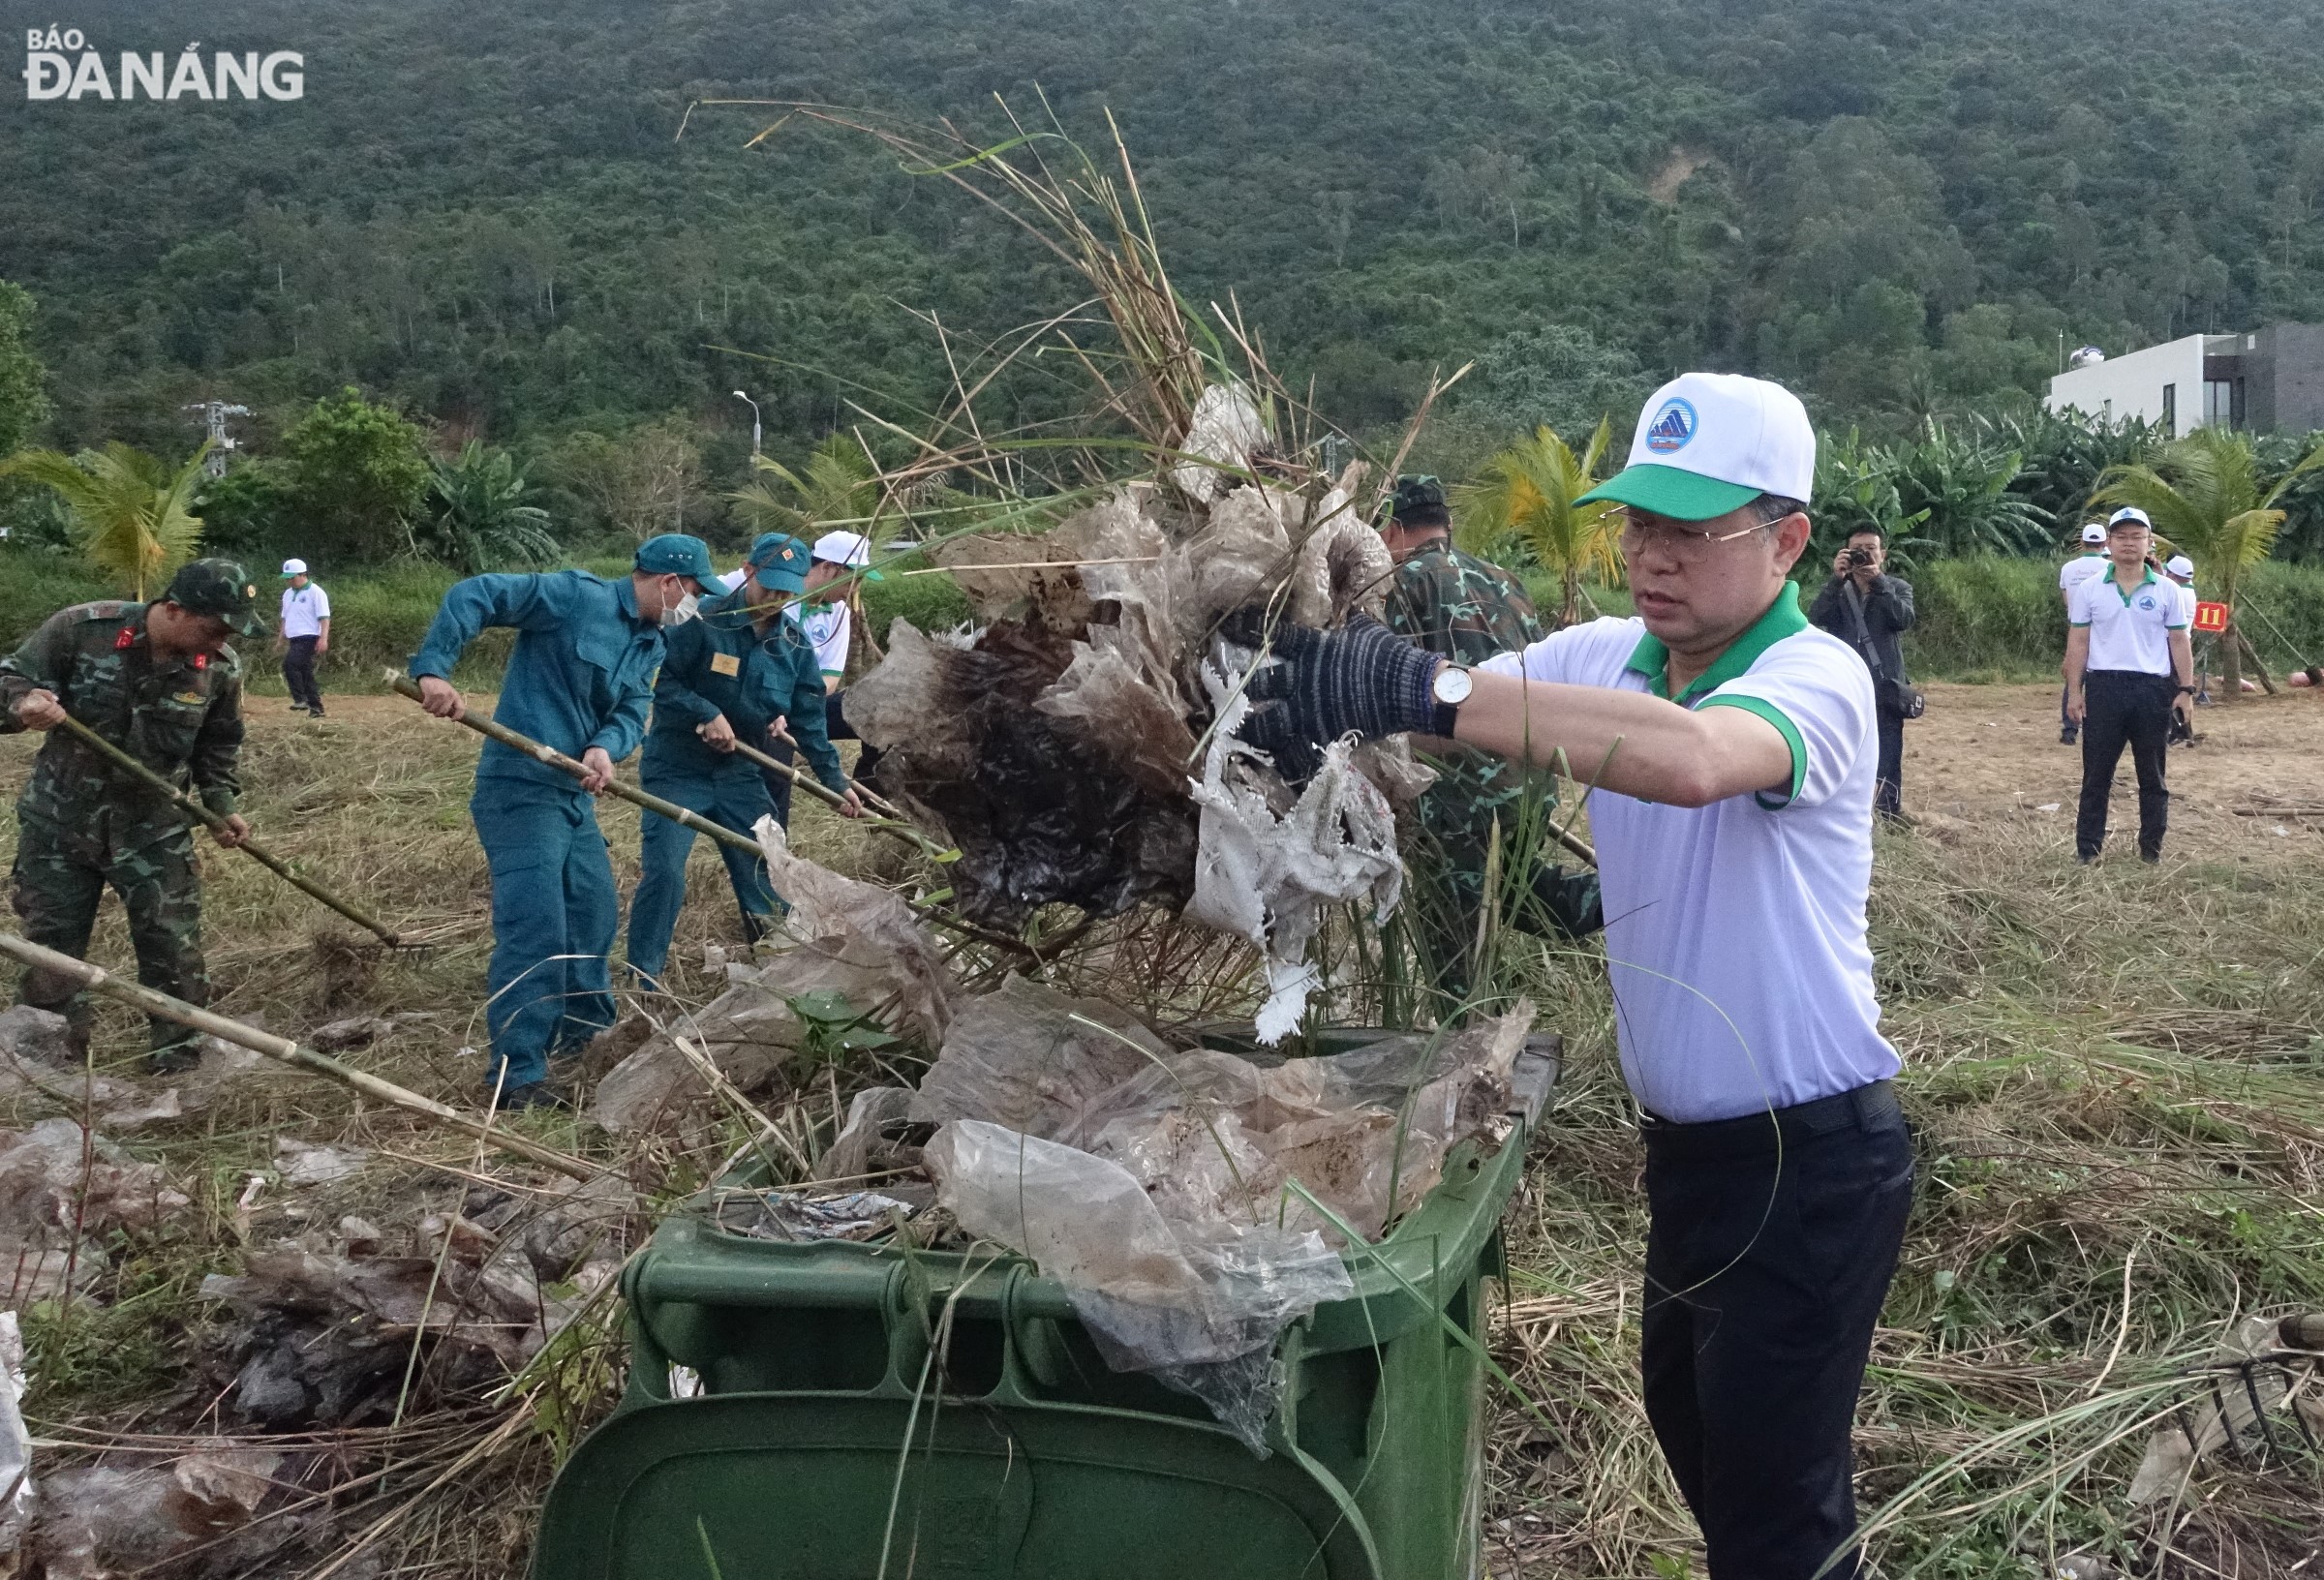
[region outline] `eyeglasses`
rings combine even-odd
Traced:
[[[1699,559],[1711,546],[1776,527],[1784,518],[1751,525],[1728,532],[1715,533],[1692,531],[1661,519],[1645,521],[1632,515],[1626,519],[1617,542],[1625,556],[1636,557],[1653,546],[1680,560]]]

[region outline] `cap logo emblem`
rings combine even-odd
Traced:
[[[1673,397],[1666,402],[1647,429],[1645,441],[1648,449],[1659,454],[1670,454],[1682,449],[1694,437],[1699,421],[1692,404],[1683,398]]]

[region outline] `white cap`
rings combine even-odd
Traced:
[[[1611,501],[1679,520],[1705,520],[1728,513],[1765,494],[1805,501],[1812,496],[1817,445],[1815,430],[1799,398],[1774,382],[1736,375],[1688,373],[1657,389],[1642,408],[1625,470],[1576,501]]]
[[[2086,544],[2103,544],[2107,535],[2107,530],[2104,524],[2094,522],[2084,525],[2081,531],[2081,541]]]
[[[834,531],[821,535],[814,542],[811,553],[813,559],[849,566],[868,565],[871,556],[871,546],[864,534],[843,531]]]
[[[2170,576],[2182,578],[2191,578],[2194,572],[2194,565],[2191,559],[2184,555],[2178,555],[2171,558],[2166,563],[2164,568]]]
[[[2145,511],[2133,506],[2125,506],[2113,513],[2108,522],[2108,529],[2127,523],[2134,523],[2152,530],[2152,523]]]
[[[307,573],[308,567],[303,560],[293,558],[284,561],[281,573],[285,578]]]

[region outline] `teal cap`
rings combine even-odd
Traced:
[[[748,566],[763,590],[798,594],[804,592],[811,556],[808,545],[797,537],[779,532],[766,532],[753,542],[747,560]]]
[[[636,570],[650,574],[677,574],[692,578],[706,587],[722,586],[705,543],[694,536],[679,533],[664,533],[646,539],[637,549],[634,563]]]

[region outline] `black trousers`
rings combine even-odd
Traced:
[[[1871,1339],[1896,1265],[1913,1187],[1911,1138],[1887,1081],[1778,1112],[1702,1125],[1644,1125],[1650,1222],[1641,1322],[1643,1403],[1663,1452],[1705,1537],[1711,1580],[1806,1580],[1840,1552],[1826,1575],[1842,1580],[1857,1575],[1850,1430]]]
[[[2166,745],[2176,684],[2174,678],[2138,672],[2100,670],[2085,674],[2085,715],[2082,726],[2083,775],[2076,834],[2077,856],[2087,860],[2099,854],[2106,835],[2112,784],[2125,743],[2131,750],[2138,787],[2141,855],[2158,858],[2167,824],[2168,792],[2165,783]]]
[[[293,706],[304,706],[318,713],[323,708],[315,669],[317,636],[287,637],[287,648],[282,660],[282,672]]]
[[[1878,753],[1876,811],[1889,817],[1901,817],[1901,778],[1906,718],[1901,714],[1885,708],[1877,709]]]

